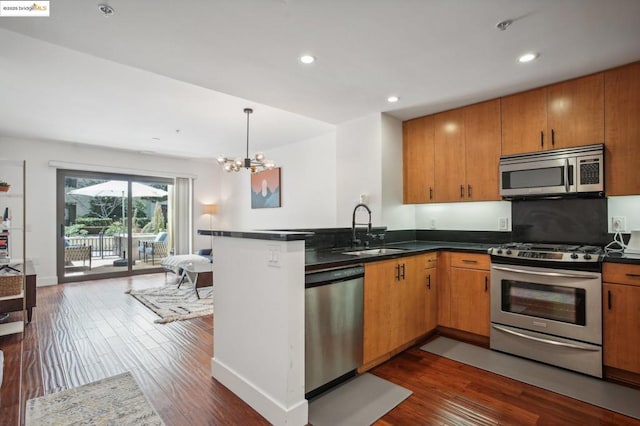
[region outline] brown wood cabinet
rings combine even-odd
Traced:
[[[603,337],[604,365],[636,374],[640,374],[640,307],[640,265],[631,265],[604,263],[603,268]]]
[[[455,109],[435,115],[435,173],[435,202],[453,202],[465,200],[464,186],[466,179],[465,171],[466,167],[464,124],[464,114],[462,109]]]
[[[499,192],[499,160],[501,153],[500,101],[497,99],[472,105],[463,109],[465,134],[465,167],[466,178],[465,199],[469,201],[484,201],[501,200]]]
[[[502,155],[515,154],[601,143],[605,141],[604,104],[604,73],[599,73],[512,95],[501,98],[502,122]]]
[[[640,194],[640,149],[640,61],[629,65],[611,70],[605,72],[605,143],[606,147],[605,162],[605,191],[608,196],[633,195]]]
[[[435,258],[436,253],[428,255],[419,255],[365,264],[364,305],[364,329],[363,364],[367,364],[393,352],[398,348],[429,331],[428,323],[427,306],[435,306],[435,274],[429,270],[434,268],[428,258]]]
[[[434,190],[434,116],[427,116],[412,120],[403,123],[403,200],[404,204],[426,203],[433,200]]]
[[[490,316],[489,308],[490,304],[489,272],[490,264],[489,256],[484,254],[451,252],[446,254],[450,266],[448,275],[445,280],[441,274],[439,278],[439,288],[440,300],[438,321],[439,325],[487,337],[489,336]]]
[[[423,258],[425,262],[424,271],[426,282],[424,293],[424,322],[418,335],[434,330],[437,327],[438,301],[437,259],[438,257],[436,252],[425,255]]]
[[[498,99],[440,113],[435,115],[435,176],[435,201],[440,202],[500,200],[498,184],[498,167],[501,150],[500,135],[500,103]]]

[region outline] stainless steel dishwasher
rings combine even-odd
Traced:
[[[305,277],[305,395],[310,398],[355,374],[362,361],[363,337],[363,299],[364,267],[358,266],[307,273]]]

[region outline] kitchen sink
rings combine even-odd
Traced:
[[[377,248],[373,249],[368,249],[352,251],[346,251],[342,254],[357,256],[370,255],[378,255],[391,254],[400,253],[405,251],[405,249],[397,248]]]

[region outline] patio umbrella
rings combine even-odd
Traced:
[[[101,183],[69,191],[68,194],[79,195],[110,197],[128,197],[128,182],[126,181],[111,180]],[[162,197],[167,195],[167,191],[159,189],[137,182],[132,182],[132,197]]]
[[[124,201],[128,194],[128,182],[123,180],[111,180],[97,184],[75,189],[68,192],[67,194],[74,195],[83,195],[95,197],[122,197],[122,217],[124,220],[124,213],[125,209],[124,205]],[[148,185],[136,182],[132,182],[132,197],[162,197],[167,195],[167,191],[152,187]]]

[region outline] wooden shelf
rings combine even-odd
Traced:
[[[11,300],[20,299],[24,297],[24,292],[22,291],[18,294],[14,295],[4,296],[0,297],[0,301],[4,301]]]
[[[15,322],[1,323],[0,326],[0,336],[8,335],[11,334],[22,333],[24,329],[24,322],[22,321],[13,321]]]

